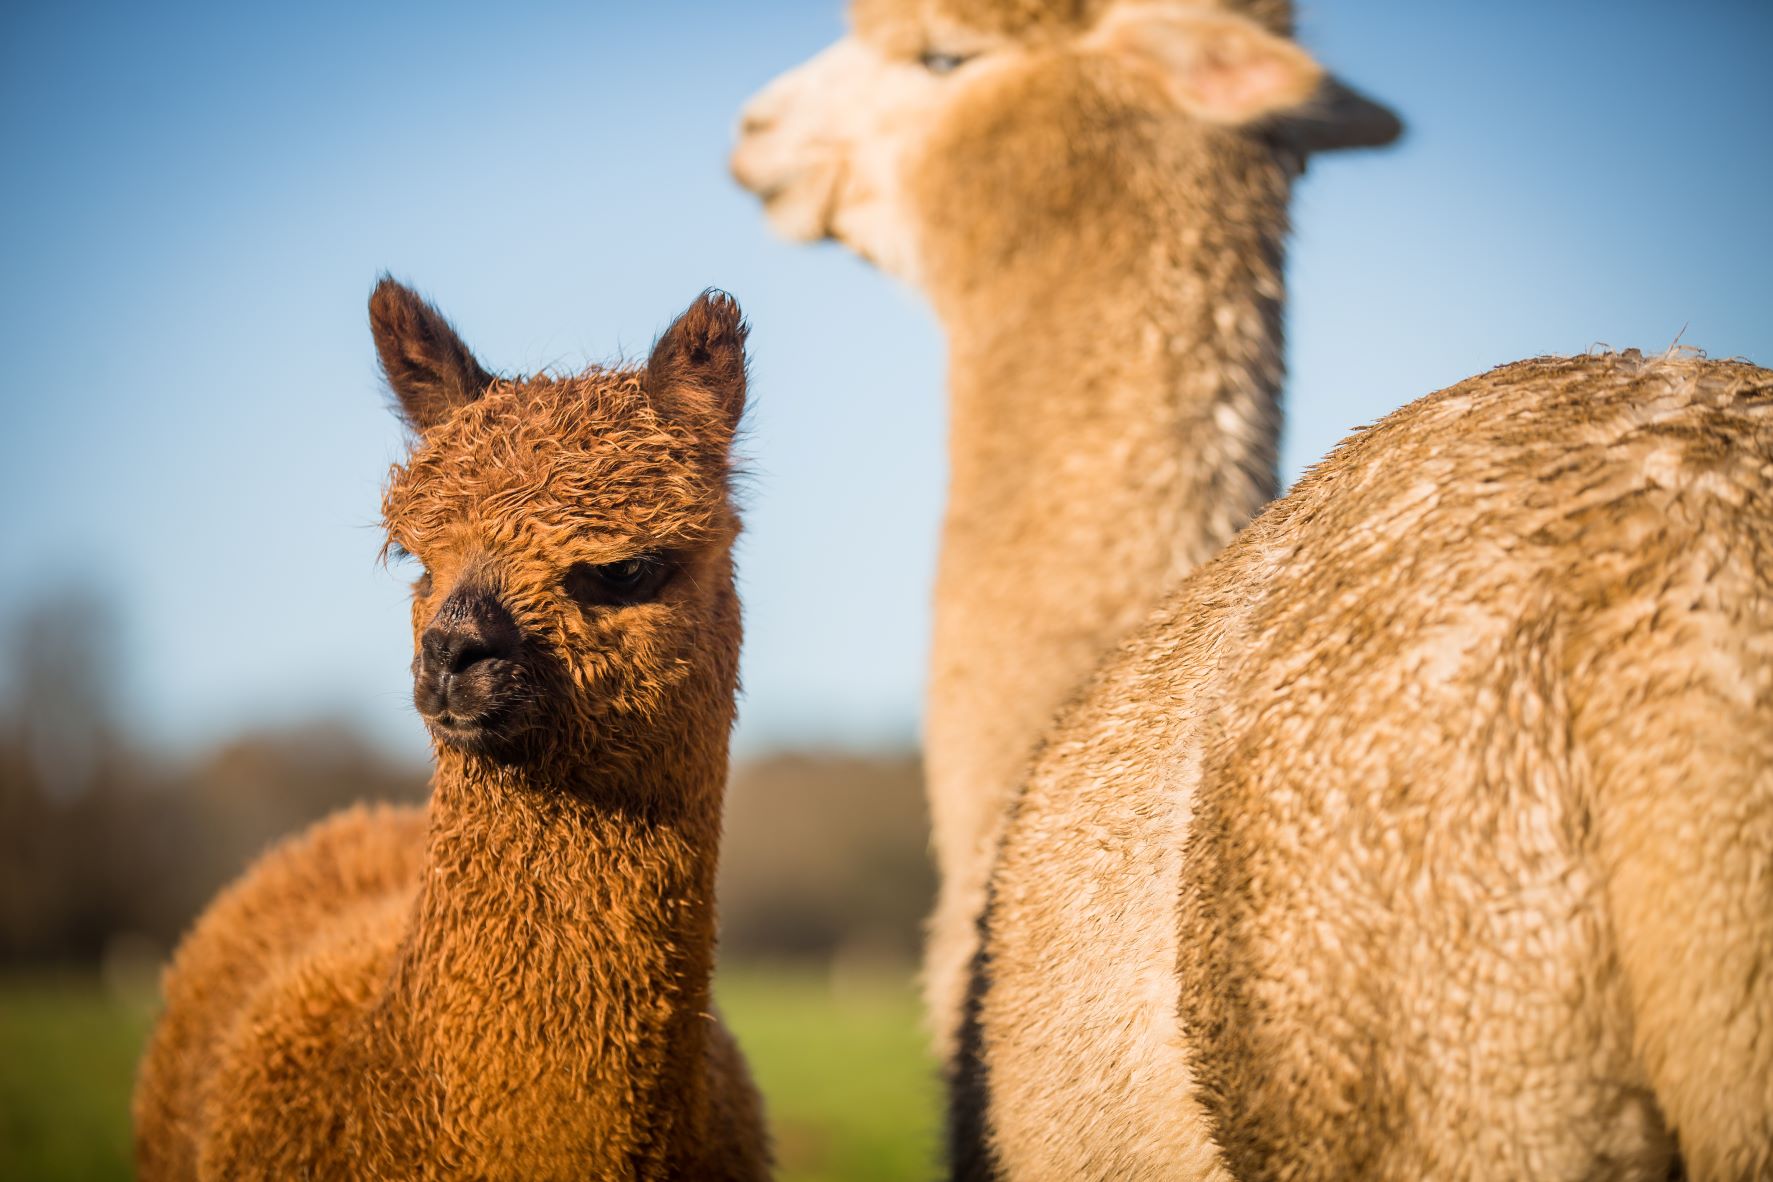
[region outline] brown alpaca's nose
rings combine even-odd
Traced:
[[[447,598],[420,637],[414,668],[414,702],[437,736],[456,745],[475,746],[504,721],[514,701],[514,687],[522,672],[516,659],[523,639],[515,620],[492,593],[474,588],[458,588]]]
[[[451,609],[453,596],[421,637],[421,661],[428,668],[440,674],[454,675],[464,673],[479,662],[506,659],[514,654],[519,639],[515,623],[501,605],[484,597]]]

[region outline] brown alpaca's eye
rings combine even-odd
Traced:
[[[616,606],[640,603],[652,599],[670,578],[674,568],[659,555],[647,554],[608,564],[576,563],[569,569],[563,581],[566,592],[579,603],[589,606]]]

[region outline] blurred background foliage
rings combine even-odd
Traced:
[[[423,801],[429,772],[339,720],[254,731],[176,756],[159,753],[128,728],[111,692],[120,642],[116,611],[96,589],[69,585],[30,602],[6,625],[0,723],[0,1180],[129,1178],[128,1105],[135,1062],[155,1011],[158,967],[204,903],[279,837],[355,800]],[[911,977],[921,922],[934,892],[917,756],[909,751],[874,754],[847,751],[768,754],[739,764],[731,782],[721,873],[721,1005],[742,1038],[769,1102],[785,1178],[886,1180],[929,1175],[935,1158],[936,1080],[924,1052]]]

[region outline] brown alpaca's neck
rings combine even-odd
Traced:
[[[1005,230],[992,266],[964,265],[931,272],[932,292],[950,342],[950,484],[940,563],[928,732],[930,785],[938,856],[948,874],[988,846],[990,829],[1027,757],[1057,710],[1108,650],[1178,577],[1216,552],[1277,492],[1283,241],[1288,177],[1265,152],[1236,146],[1208,172],[1213,185],[1178,186],[1154,171],[1112,191],[1117,208],[1061,210],[1042,223]]]
[[[714,936],[713,888],[725,754],[724,731],[716,750],[681,749],[624,775],[542,778],[445,753],[440,762],[432,803],[427,870],[391,998],[403,1016],[420,1076],[440,1086],[443,1131],[470,1130],[462,1153],[495,1174],[502,1144],[528,1144],[541,1135],[562,1147],[563,1162],[642,1163],[666,1152],[676,1125],[700,1120]],[[556,1127],[565,1114],[579,1114],[575,1128]]]

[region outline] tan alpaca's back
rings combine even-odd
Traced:
[[[1106,669],[1050,739],[1014,812],[994,876],[967,1078],[974,1144],[956,1146],[964,1177],[1665,1178],[1676,1146],[1693,1178],[1764,1176],[1773,1166],[1773,586],[1773,373],[1744,364],[1626,355],[1520,362],[1421,400],[1345,445],[1182,588]]]

